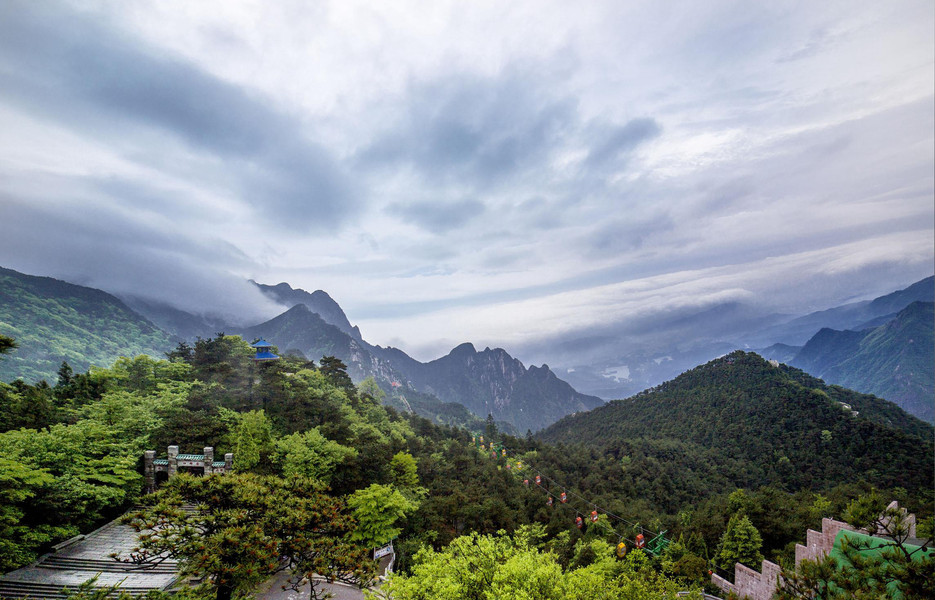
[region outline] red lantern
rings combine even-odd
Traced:
[[[636,547],[641,549],[645,547],[645,539],[643,535],[642,534],[638,534],[635,539],[635,545]]]
[[[567,496],[565,492],[563,491],[560,496],[560,499],[562,503],[567,503]]]
[[[552,506],[553,502],[553,498],[550,496],[549,496],[546,504],[548,505],[546,506]]]
[[[596,510],[591,512],[591,518],[590,516],[591,521],[596,523],[598,519],[598,514]]]
[[[583,520],[581,516],[577,516],[575,520],[576,525],[580,530],[583,526]]]

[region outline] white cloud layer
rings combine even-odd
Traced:
[[[32,2],[0,4],[0,265],[125,292],[136,290],[190,309],[268,317],[274,310],[241,283],[245,278],[329,291],[372,342],[395,345],[429,359],[462,341],[502,346],[548,360],[547,341],[584,335],[598,327],[633,335],[655,316],[731,300],[791,314],[876,295],[929,275],[935,270],[935,7],[930,1],[787,3],[699,2],[429,2]]]

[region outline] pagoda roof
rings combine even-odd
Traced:
[[[280,358],[279,356],[267,351],[264,352],[258,351],[256,355],[252,358],[257,361],[270,360],[276,360]]]
[[[262,339],[259,340],[259,341],[253,344],[251,344],[251,347],[256,348],[270,348],[274,346]]]

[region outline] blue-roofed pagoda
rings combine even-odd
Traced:
[[[269,343],[262,339],[250,346],[257,350],[253,360],[257,362],[270,361],[281,359],[279,356],[274,354],[270,351],[273,346]]]

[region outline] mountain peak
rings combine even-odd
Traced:
[[[459,345],[454,348],[449,352],[449,356],[464,356],[476,354],[477,352],[474,346],[471,342],[466,342]]]
[[[313,312],[319,315],[325,322],[334,326],[358,341],[362,340],[359,329],[352,326],[340,305],[323,290],[317,290],[311,293],[299,288],[292,288],[286,281],[273,286],[258,283],[250,280],[262,293],[276,302],[291,308],[297,305],[305,305]]]

